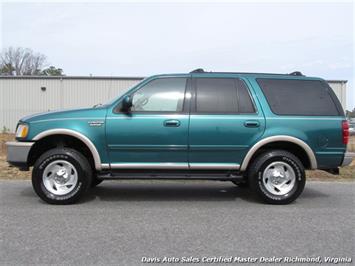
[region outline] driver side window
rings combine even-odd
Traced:
[[[145,85],[133,94],[132,103],[133,105],[131,109],[132,112],[180,112],[183,110],[183,106],[186,84],[186,78],[160,78],[152,81]]]

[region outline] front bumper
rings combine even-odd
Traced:
[[[355,153],[345,152],[342,164],[341,166],[345,166],[349,165],[352,161],[353,159],[353,155],[351,155]]]
[[[7,162],[12,165],[17,167],[26,169],[28,167],[27,163],[28,155],[32,146],[35,142],[19,142],[13,141],[15,142],[6,142],[7,150]]]

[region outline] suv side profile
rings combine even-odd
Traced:
[[[287,74],[205,72],[199,69],[186,74],[172,74],[158,75],[147,78],[121,96],[106,104],[93,108],[60,111],[34,115],[20,119],[17,127],[16,141],[7,143],[8,163],[27,171],[33,165],[32,180],[33,188],[40,198],[51,204],[69,204],[78,201],[89,188],[97,185],[106,179],[189,179],[230,181],[239,186],[248,186],[253,193],[263,201],[273,204],[287,204],[295,200],[303,191],[306,180],[305,169],[320,169],[338,174],[339,167],[350,164],[352,159],[346,151],[349,135],[349,126],[339,101],[329,85],[322,78],[306,77],[299,72]]]

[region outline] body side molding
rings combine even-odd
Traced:
[[[189,163],[190,169],[195,170],[237,170],[241,167],[240,166],[239,164],[231,163]]]
[[[261,140],[252,146],[252,147],[248,152],[244,159],[240,169],[241,171],[245,171],[252,157],[259,148],[266,144],[279,141],[291,142],[299,146],[307,153],[309,161],[310,161],[311,169],[317,169],[317,161],[313,151],[307,143],[306,143],[302,140],[295,137],[284,135],[278,135],[274,136],[271,136]]]
[[[36,141],[48,136],[60,134],[61,135],[67,135],[75,137],[82,141],[89,149],[92,154],[94,161],[96,170],[101,170],[102,168],[100,156],[95,146],[88,137],[76,131],[68,129],[56,128],[58,129],[52,129],[44,131],[35,136],[35,137],[32,139]]]

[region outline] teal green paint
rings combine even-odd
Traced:
[[[336,167],[341,164],[346,147],[342,142],[341,123],[344,117],[326,117],[280,116],[273,114],[261,90],[256,82],[256,78],[271,77],[286,79],[296,79],[321,80],[317,78],[282,75],[207,73],[197,73],[193,74],[174,74],[153,76],[144,80],[126,93],[130,94],[153,79],[168,77],[231,77],[243,79],[248,86],[257,111],[256,114],[230,115],[170,114],[133,114],[115,113],[114,110],[125,95],[120,96],[108,104],[97,108],[89,108],[45,113],[26,117],[20,120],[30,126],[29,134],[25,140],[30,140],[43,131],[54,129],[68,129],[76,131],[89,138],[98,150],[102,163],[152,163],[157,162],[188,163],[231,163],[242,164],[243,159],[251,147],[263,138],[278,135],[288,135],[302,140],[308,144],[315,153],[319,167],[327,168]],[[163,127],[163,121],[176,118],[181,123],[179,127]],[[256,120],[260,126],[256,128],[247,128],[242,125],[247,120]],[[93,126],[89,124],[94,121],[102,121],[102,126]]]

